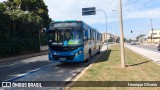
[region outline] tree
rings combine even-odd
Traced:
[[[128,39],[129,43],[133,42],[135,40],[129,39],[129,41]]]
[[[0,3],[0,42],[6,41],[8,38],[9,32],[9,28],[7,26],[7,20],[9,20],[8,16],[3,14],[3,13],[6,9],[6,5],[4,3]],[[7,32],[7,33],[6,34],[6,32]]]
[[[38,51],[39,49],[39,29],[43,28],[48,26],[51,20],[49,17],[47,7],[43,1],[44,0],[7,0],[6,2],[2,3],[0,3],[0,43],[0,50],[1,54],[0,56],[5,56],[10,55],[21,54]]]
[[[116,42],[120,42],[120,38],[119,36],[116,40]]]

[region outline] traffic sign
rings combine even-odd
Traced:
[[[82,8],[82,15],[95,15],[96,13],[96,8],[94,7],[90,7],[88,8]]]

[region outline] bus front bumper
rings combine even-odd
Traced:
[[[66,56],[56,55],[56,56],[51,53],[49,53],[48,56],[50,61],[63,62],[80,62],[84,61],[84,54],[83,53],[76,55]]]

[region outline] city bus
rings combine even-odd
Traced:
[[[99,53],[100,53],[100,49],[102,48],[102,34],[100,33],[96,30],[82,21],[54,21],[52,22],[51,22],[48,30],[47,31],[48,35],[49,33],[49,44],[48,42],[49,50],[49,55],[48,53],[49,60],[53,61],[64,62],[81,62],[85,61],[85,62],[89,61],[89,57],[90,59],[94,54]]]

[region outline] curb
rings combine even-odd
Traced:
[[[95,60],[89,64],[86,68],[82,69],[79,73],[78,72],[76,76],[75,74],[75,78],[74,76],[70,81],[71,81],[73,82],[69,83],[65,86],[65,90],[69,90],[67,89],[71,88],[69,87],[73,85],[75,81],[76,81],[89,69],[96,60],[102,56],[105,51],[102,52],[102,54],[101,52],[99,56],[95,58]]]
[[[0,59],[0,63],[4,63],[8,62],[21,60],[24,59],[33,57],[38,56],[44,55],[48,53],[48,49],[47,51],[44,51],[36,53],[24,55],[17,56],[13,57],[5,58]]]

